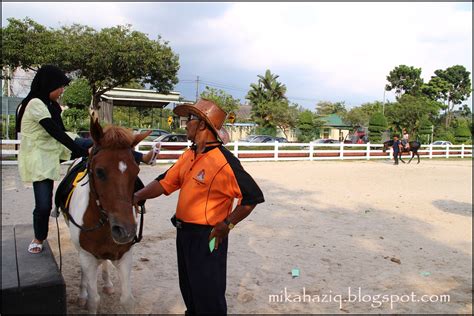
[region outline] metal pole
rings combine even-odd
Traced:
[[[196,102],[198,101],[199,93],[199,76],[197,76],[196,87]]]
[[[9,102],[10,100],[7,96],[6,109],[6,136],[5,134],[7,141],[9,138],[9,124],[10,126],[9,119],[10,115],[9,110]]]
[[[383,112],[382,112],[384,116],[385,101],[385,93],[386,91],[384,87],[383,100]]]
[[[6,139],[9,139],[9,124],[10,126],[9,117],[10,117],[9,106],[10,98],[9,98],[11,94],[10,92],[11,86],[10,72],[10,68],[11,67],[7,66],[7,71],[6,86],[7,90],[6,97],[7,95],[7,100],[6,105],[7,103],[6,122]]]

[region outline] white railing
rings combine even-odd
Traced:
[[[328,144],[306,143],[256,143],[235,142],[225,145],[232,153],[242,161],[272,161],[295,160],[308,160],[312,161],[321,160],[358,160],[389,159],[393,159],[393,153],[391,149],[383,153],[383,144],[346,144],[342,143]],[[472,145],[462,145],[448,145],[442,146],[422,145],[418,152],[421,158],[472,158]],[[178,143],[163,143],[163,148],[157,161],[159,163],[172,163],[176,161],[178,156],[184,152],[183,147],[189,146],[191,142],[182,142]],[[2,165],[17,164],[17,160],[18,150],[14,147],[21,142],[17,140],[2,140]],[[134,148],[139,152],[146,153],[154,143],[147,141],[143,141]],[[408,154],[404,154],[402,158],[409,158]]]

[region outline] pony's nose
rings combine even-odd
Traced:
[[[122,226],[118,225],[113,225],[111,228],[112,237],[116,243],[117,243],[121,244],[130,242],[134,237],[136,232],[135,228],[130,227],[130,229],[127,229]]]

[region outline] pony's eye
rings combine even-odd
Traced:
[[[106,174],[105,169],[101,168],[97,168],[95,172],[97,176],[100,180],[104,180],[105,182],[106,178]]]

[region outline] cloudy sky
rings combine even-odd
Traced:
[[[200,92],[207,85],[222,89],[243,101],[250,84],[257,81],[257,75],[263,74],[267,68],[279,76],[279,81],[287,86],[287,95],[291,101],[313,111],[318,101],[344,101],[348,107],[383,99],[387,75],[395,67],[401,64],[422,68],[422,76],[427,83],[436,69],[443,69],[457,64],[463,65],[472,73],[472,2],[458,3],[421,2],[413,3],[264,3],[158,3],[152,2],[136,3],[100,3],[96,2],[82,3],[14,3],[2,2],[2,25],[5,26],[9,17],[21,19],[29,17],[41,24],[54,28],[75,23],[88,25],[97,29],[122,24],[131,24],[133,29],[146,33],[154,40],[159,35],[167,41],[180,58],[179,84],[175,87],[186,99],[194,100],[196,92],[196,77],[200,78]],[[386,92],[386,100],[394,100],[394,93]],[[468,102],[472,110],[472,96]]]

